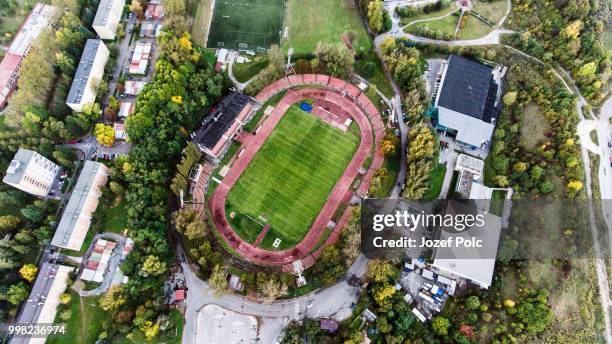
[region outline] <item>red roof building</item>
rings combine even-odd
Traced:
[[[23,56],[7,53],[4,58],[0,64],[0,108],[3,108],[6,104],[8,99],[11,95],[15,89],[17,85],[18,74],[21,63]]]
[[[185,298],[185,290],[183,289],[178,289],[180,290],[176,290],[175,293],[174,297],[175,301],[183,301]]]

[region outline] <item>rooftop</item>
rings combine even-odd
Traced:
[[[73,191],[60,220],[51,244],[55,246],[62,247],[68,246],[79,222],[80,216],[85,206],[90,204],[91,197],[89,197],[92,192],[92,188],[101,169],[106,169],[106,166],[100,163],[89,160],[85,162]],[[82,246],[82,239],[78,246]]]
[[[121,1],[119,0],[101,0],[98,7],[92,26],[105,26],[107,23],[110,16],[111,11],[115,1]]]
[[[17,71],[23,57],[15,54],[7,53],[0,64],[0,92],[8,84],[13,74]]]
[[[211,114],[205,118],[200,129],[196,132],[194,141],[204,147],[210,149],[212,149],[222,137],[225,132],[230,128],[238,115],[246,105],[250,103],[250,97],[240,92],[235,92],[222,99]]]
[[[17,184],[21,181],[22,177],[31,161],[32,160],[37,161],[42,158],[46,168],[57,167],[53,162],[36,152],[31,150],[20,148],[15,155],[13,159],[10,163],[3,180],[6,183],[10,183]]]
[[[485,122],[490,123],[494,114],[490,109],[490,101],[488,101],[491,87],[495,92],[497,87],[492,87],[493,81],[493,69],[480,63],[455,55],[451,55],[448,64],[444,78],[437,105],[481,120]],[[495,93],[493,95],[493,104],[495,100]]]
[[[84,93],[85,87],[87,87],[87,82],[90,76],[95,58],[97,56],[98,50],[103,43],[100,39],[88,39],[84,49],[69,92],[67,99],[67,103],[80,103],[82,97]]]
[[[66,289],[69,273],[74,269],[71,267],[44,262],[41,267],[28,298],[21,309],[18,317],[17,322],[21,324],[28,324],[45,323],[50,324],[54,322],[61,295]],[[12,344],[23,344],[32,342],[30,337],[15,337],[9,342]]]
[[[54,6],[38,3],[34,7],[20,28],[9,48],[8,53],[24,56],[27,52],[34,41],[43,30],[50,25],[52,19],[56,8]]]

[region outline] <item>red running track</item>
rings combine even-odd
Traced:
[[[240,156],[236,159],[228,172],[209,200],[208,204],[212,214],[212,219],[227,244],[243,257],[260,264],[269,265],[285,265],[307,256],[314,247],[338,208],[346,199],[346,195],[350,193],[350,188],[373,147],[378,155],[380,146],[380,132],[378,125],[380,118],[379,114],[374,115],[370,109],[375,108],[371,103],[364,106],[364,97],[360,97],[358,101],[353,100],[354,86],[339,79],[323,76],[324,80],[328,81],[327,88],[314,88],[290,89],[262,124],[257,134],[245,137],[239,152]],[[258,151],[272,132],[289,107],[304,99],[318,99],[337,104],[348,112],[360,128],[361,139],[358,149],[342,175],[332,190],[325,204],[302,241],[292,248],[282,251],[271,251],[262,249],[243,240],[233,229],[226,218],[225,205],[229,192]],[[318,81],[320,76],[308,75],[303,76],[298,75],[288,79],[281,79],[270,85],[256,97],[262,104],[273,95],[298,83],[294,81],[302,81],[298,84],[308,84],[305,77],[311,77]],[[359,105],[367,108],[368,114],[364,113]],[[312,84],[321,85],[321,83],[312,82]],[[376,128],[372,128],[371,119]],[[347,98],[344,94],[352,96]]]

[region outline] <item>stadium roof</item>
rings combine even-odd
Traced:
[[[222,99],[213,112],[203,121],[202,126],[196,133],[194,141],[204,147],[209,149],[213,149],[217,143],[231,126],[238,115],[246,105],[250,103],[250,97],[240,92],[235,92]]]
[[[93,64],[99,48],[103,44],[101,39],[88,39],[84,49],[69,92],[67,100],[67,103],[79,103],[84,93],[84,88],[87,87],[87,82],[91,73]]]
[[[492,68],[468,59],[451,54],[448,64],[437,105],[481,120],[489,123],[493,114],[488,108],[488,99],[493,79]],[[495,92],[497,88],[493,88]]]
[[[107,170],[106,166],[100,163],[89,160],[85,162],[71,196],[67,204],[59,223],[51,243],[52,245],[65,248],[76,244],[80,248],[83,242],[84,234],[76,243],[72,243],[73,235],[78,231],[80,237],[84,229],[85,233],[89,229],[90,221],[91,220],[85,210],[86,206],[92,213],[97,205],[97,191],[92,190],[101,169]]]

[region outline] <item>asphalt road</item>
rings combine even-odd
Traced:
[[[204,281],[197,277],[186,262],[181,263],[188,289],[186,301],[185,325],[182,343],[187,344],[195,343],[196,333],[197,316],[200,309],[207,304],[215,304],[235,312],[269,318],[285,318],[286,320],[323,317],[331,317],[341,320],[347,318],[351,313],[350,305],[357,301],[360,290],[358,286],[351,286],[344,279],[330,288],[318,290],[296,298],[278,301],[270,304],[266,304],[250,300],[245,297],[233,294],[226,294],[218,298],[214,294],[214,290]],[[367,269],[368,259],[361,254],[349,269],[347,276],[363,277]]]

